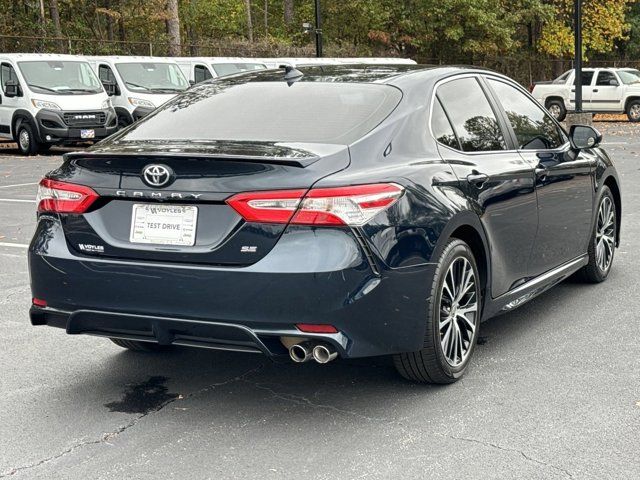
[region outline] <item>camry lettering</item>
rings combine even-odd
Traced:
[[[196,200],[200,198],[204,194],[196,193],[168,192],[154,192],[138,191],[116,190],[114,194],[118,197],[131,197],[142,198],[165,199],[185,199]]]

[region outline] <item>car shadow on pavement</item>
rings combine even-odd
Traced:
[[[462,381],[449,386],[417,385],[404,380],[397,374],[389,357],[333,361],[329,364],[274,362],[260,355],[178,347],[166,353],[135,353],[108,346],[108,358],[90,377],[66,387],[65,395],[78,395],[91,404],[91,408],[144,416],[171,406],[168,410],[195,410],[206,419],[220,418],[221,410],[226,415],[246,419],[263,417],[266,410],[277,417],[284,403],[290,421],[312,408],[324,414],[331,412],[349,417],[387,420],[392,410],[395,422],[401,413],[428,401],[435,419],[439,413],[445,415],[452,402],[466,402],[472,396],[487,389],[497,377],[510,374],[515,362],[521,362],[520,368],[534,368],[532,361],[552,364],[553,359],[547,359],[540,346],[554,339],[567,324],[549,313],[568,299],[591,295],[592,287],[582,284],[564,283],[515,311],[487,321],[481,325],[481,341],[476,350],[471,368]]]

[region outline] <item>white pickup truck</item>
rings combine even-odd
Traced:
[[[626,113],[630,121],[635,122],[640,121],[640,70],[625,68],[585,68],[582,72],[582,89],[583,111],[597,113]],[[575,111],[575,70],[570,70],[554,80],[547,82],[539,82],[533,85],[532,94],[554,117],[560,121],[564,119],[568,111]]]

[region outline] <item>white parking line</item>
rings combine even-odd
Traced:
[[[0,242],[0,247],[6,247],[17,248],[28,249],[29,245],[27,244],[10,243],[6,242]]]
[[[21,199],[14,199],[0,198],[0,202],[10,202],[29,203],[36,203],[36,201],[35,200]]]
[[[34,185],[38,185],[38,182],[31,182],[33,183],[29,183],[17,184],[0,186],[0,189],[11,188],[16,187],[29,186]]]

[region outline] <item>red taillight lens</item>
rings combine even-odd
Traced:
[[[35,298],[32,298],[32,304],[35,306],[43,308],[48,306],[46,300],[37,298],[33,297]]]
[[[288,223],[298,206],[306,190],[282,190],[280,191],[269,191],[242,193],[234,196],[227,200],[227,203],[248,222],[271,223]]]
[[[45,178],[40,182],[36,199],[39,212],[64,213],[72,213],[77,214],[84,213],[98,197],[98,194],[89,187],[53,180]]]
[[[288,223],[303,225],[340,225],[359,226],[365,224],[381,211],[391,206],[403,193],[403,187],[395,184],[372,184],[345,187],[312,189],[304,195],[304,190],[298,190],[242,193],[232,197],[226,202],[247,221],[267,223]]]
[[[301,331],[307,333],[326,333],[330,334],[332,333],[336,333],[339,331],[333,325],[323,324],[296,324],[296,328]]]

